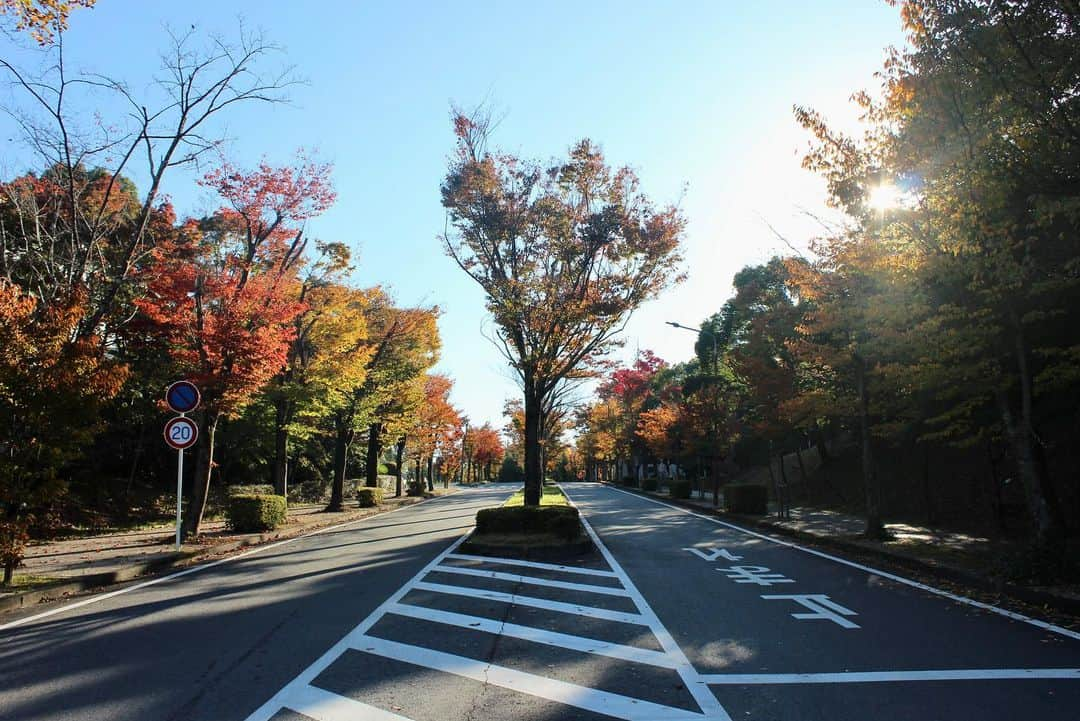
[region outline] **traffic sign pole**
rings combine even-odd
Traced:
[[[182,498],[184,450],[194,445],[198,437],[198,426],[186,417],[186,413],[193,411],[200,403],[201,395],[197,387],[189,381],[181,380],[170,385],[166,392],[165,399],[168,407],[180,415],[168,422],[165,427],[165,441],[178,452],[177,475],[176,525],[175,539],[176,551],[179,552],[181,548]]]
[[[176,551],[179,552],[181,548],[181,505],[183,476],[184,450],[182,447],[178,452],[177,477],[177,492],[176,515],[176,528],[175,535]]]

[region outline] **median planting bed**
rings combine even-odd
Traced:
[[[549,558],[587,553],[593,546],[582,526],[577,508],[572,506],[559,488],[552,484],[545,484],[540,506],[524,506],[524,491],[514,494],[501,507],[481,509],[476,515],[476,529],[462,547],[467,553],[525,558]]]

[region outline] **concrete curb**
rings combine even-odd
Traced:
[[[618,489],[649,497],[705,515],[710,515],[743,526],[807,542],[811,544],[842,552],[873,557],[907,569],[971,587],[981,591],[1004,595],[1025,603],[1047,606],[1066,613],[1080,616],[1080,599],[991,579],[963,569],[936,563],[908,555],[866,546],[849,540],[790,528],[759,517],[731,513],[718,509],[704,507],[683,499],[674,499],[659,493],[642,491],[636,488],[604,483]]]
[[[271,542],[293,538],[331,526],[380,515],[386,512],[452,494],[426,497],[409,497],[391,509],[370,513],[370,508],[356,509],[357,513],[296,529],[284,529],[280,532],[269,532],[238,540],[219,543],[173,553],[146,562],[133,564],[114,571],[92,574],[46,584],[32,590],[0,597],[0,614],[23,609],[40,603],[57,600],[67,595],[126,582],[145,575],[180,568],[192,562]]]

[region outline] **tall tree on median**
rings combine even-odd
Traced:
[[[569,377],[603,357],[633,310],[678,278],[679,246],[685,223],[676,207],[657,209],[639,189],[636,175],[628,168],[610,169],[598,147],[587,139],[574,144],[565,160],[545,166],[486,149],[492,122],[482,110],[468,115],[455,111],[452,124],[458,142],[440,191],[451,225],[442,239],[449,255],[487,293],[487,307],[495,320],[497,344],[522,383],[525,419],[525,504],[539,505],[543,473],[541,448],[543,413],[557,387]]]

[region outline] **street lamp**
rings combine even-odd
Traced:
[[[718,352],[716,336],[714,332],[709,330],[692,328],[676,322],[667,321],[666,324],[676,328],[687,330],[699,334],[703,333],[708,335],[712,338],[713,352],[713,370],[715,375],[718,364]]]

